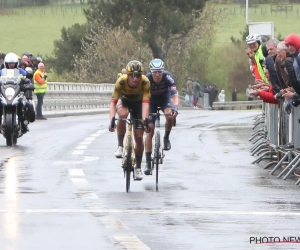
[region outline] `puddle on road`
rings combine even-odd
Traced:
[[[183,183],[171,183],[169,184],[164,184],[163,187],[164,191],[168,191],[183,190],[187,190],[189,189],[185,186],[181,184]]]
[[[195,153],[193,153],[189,155],[185,155],[184,157],[186,161],[195,161],[199,160],[200,156]]]

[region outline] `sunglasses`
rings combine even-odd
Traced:
[[[141,77],[141,73],[130,73],[129,75],[133,78],[140,78]]]
[[[152,74],[159,74],[163,73],[163,71],[151,71]]]

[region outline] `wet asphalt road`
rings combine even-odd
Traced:
[[[138,249],[240,249],[298,249],[300,244],[250,244],[250,237],[275,237],[300,236],[298,225],[300,214],[298,197],[299,191],[292,180],[284,181],[271,176],[261,166],[249,164],[255,159],[249,152],[251,145],[248,140],[252,132],[252,118],[260,111],[208,111],[192,110],[181,112],[178,118],[178,124],[171,134],[172,150],[167,153],[160,171],[159,193],[155,191],[155,176],[147,176],[140,182],[131,182],[131,193],[125,193],[125,182],[119,159],[114,158],[113,153],[116,148],[116,133],[108,133],[108,115],[98,115],[58,118],[54,118],[30,124],[30,133],[19,139],[17,147],[6,148],[4,138],[0,137],[0,250],[55,250]]]

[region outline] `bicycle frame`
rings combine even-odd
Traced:
[[[129,119],[122,119],[120,120],[125,120],[128,125],[127,126],[127,133],[125,143],[123,148],[123,152],[122,165],[124,170],[124,174],[125,174],[125,170],[124,166],[126,163],[126,158],[127,150],[129,145],[129,141],[130,141],[131,153],[131,163],[133,167],[135,164],[135,150],[133,136],[133,120]],[[129,139],[130,138],[132,139]]]
[[[115,118],[114,116],[111,122],[111,127],[115,127],[115,120],[124,121],[126,121],[127,125],[127,133],[124,146],[123,148],[122,163],[122,167],[124,172],[124,176],[126,179],[126,192],[129,192],[130,186],[131,170],[133,173],[133,178],[135,181],[135,173],[134,169],[133,169],[136,162],[135,155],[135,148],[133,134],[133,123],[136,119],[132,118],[131,114],[130,113],[130,118]],[[146,121],[146,125],[148,128],[148,124]]]

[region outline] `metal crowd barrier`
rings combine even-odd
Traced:
[[[254,122],[253,133],[249,140],[254,144],[250,151],[254,155],[259,156],[252,164],[258,163],[262,161],[267,162],[264,166],[264,169],[272,168],[270,175],[276,174],[278,178],[282,178],[284,180],[291,176],[300,165],[300,107],[292,107],[292,111],[289,115],[284,109],[284,101],[280,101],[279,104],[270,104],[264,103],[262,110],[262,114],[255,117]],[[300,186],[300,177],[295,184]]]

